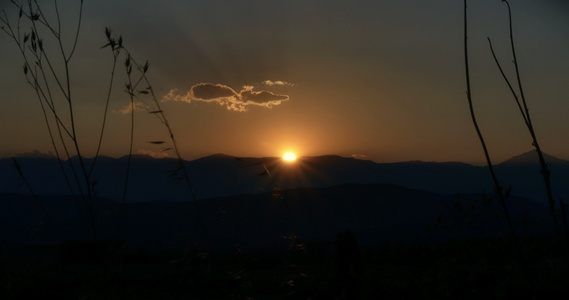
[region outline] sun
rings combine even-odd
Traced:
[[[296,160],[296,158],[297,158],[295,154],[291,152],[288,152],[286,153],[282,156],[283,160],[291,162]]]

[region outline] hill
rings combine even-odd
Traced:
[[[538,155],[536,150],[532,150],[513,157],[501,163],[500,165],[539,165],[539,160]],[[562,164],[569,164],[569,161],[560,159],[550,155],[544,153],[543,155],[545,160],[549,164],[559,165]]]
[[[276,188],[282,189],[305,188],[320,188],[343,184],[377,184],[382,183],[395,184],[403,187],[445,194],[492,192],[493,186],[486,167],[477,166],[461,163],[441,163],[416,161],[393,163],[380,163],[337,156],[302,157],[292,164],[276,157],[246,158],[217,154],[195,160],[185,162],[197,199],[203,199],[269,192]],[[155,159],[148,156],[137,155],[133,157],[127,196],[127,202],[162,201],[184,201],[192,198],[187,186],[179,180],[177,160],[171,159]],[[511,194],[545,203],[545,192],[538,165],[525,163],[526,159],[517,157],[496,166],[496,171],[502,184],[513,188]],[[30,158],[22,157],[17,159],[24,174],[36,193],[44,195],[71,195],[56,159],[44,158]],[[100,157],[92,176],[96,181],[97,196],[117,201],[122,200],[126,170],[126,157],[118,158]],[[12,159],[0,159],[0,193],[25,194],[29,193],[13,165]],[[569,165],[561,160],[549,158],[555,198],[569,199],[569,185]],[[68,162],[63,162],[67,169]],[[525,158],[528,154],[520,156]]]
[[[287,244],[293,242],[332,242],[339,231],[352,230],[362,245],[377,245],[383,242],[430,241],[464,237],[481,237],[507,235],[508,229],[501,206],[496,200],[481,194],[445,195],[410,189],[388,184],[347,184],[323,188],[304,188],[285,190],[277,198],[268,193],[235,196],[198,201],[199,216],[192,202],[151,202],[129,203],[123,211],[117,202],[101,200],[95,204],[99,239],[124,239],[129,241],[129,248],[149,247],[170,248],[184,247],[189,243],[201,243],[219,247],[268,247]],[[63,240],[78,240],[91,238],[85,210],[78,213],[76,203],[79,199],[57,196],[43,196],[39,202],[28,196],[3,193],[0,197],[0,217],[4,241],[10,243],[51,243]],[[511,213],[519,233],[535,233],[549,230],[551,226],[548,208],[528,199],[513,197],[509,200]]]

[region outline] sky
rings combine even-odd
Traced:
[[[482,148],[470,119],[466,94],[463,37],[463,1],[449,0],[298,1],[138,0],[85,0],[78,46],[70,63],[71,80],[78,141],[84,156],[94,155],[101,126],[113,58],[110,48],[100,49],[106,42],[105,27],[110,27],[114,35],[122,35],[126,47],[137,61],[149,61],[148,77],[176,138],[183,158],[190,160],[216,153],[254,157],[279,156],[288,151],[304,156],[336,154],[384,162],[417,160],[428,161],[459,161],[478,164],[484,161]],[[563,0],[511,0],[517,56],[533,123],[543,151],[563,159],[569,159],[569,128],[567,118],[569,110],[569,3]],[[516,105],[493,60],[486,37],[491,38],[500,61],[509,76],[514,75],[509,39],[507,6],[500,0],[478,0],[469,2],[469,46],[473,102],[479,123],[494,162],[499,162],[532,149],[531,139]],[[0,157],[53,152],[40,104],[24,76],[22,58],[12,40],[5,33],[0,35]],[[126,80],[122,58],[117,67],[101,154],[117,157],[128,154],[130,129],[129,96],[124,92]],[[148,96],[136,98],[134,152],[158,156],[172,156],[167,130],[150,111],[157,108]],[[78,1],[58,1],[67,50],[78,18]],[[8,1],[2,0],[0,8],[13,23],[19,12]],[[52,1],[41,1],[46,13],[53,17]],[[166,141],[155,145],[149,141]]]

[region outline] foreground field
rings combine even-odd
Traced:
[[[528,269],[524,267],[517,250],[507,238],[498,238],[438,243],[386,243],[376,247],[360,247],[347,258],[339,257],[346,254],[333,243],[306,244],[293,242],[287,247],[268,249],[244,250],[237,248],[206,251],[189,248],[178,251],[143,250],[129,251],[120,256],[105,258],[103,262],[94,264],[33,262],[11,259],[4,252],[0,285],[3,299],[41,299],[47,297],[62,299],[347,299],[359,297],[363,299],[393,298],[402,299],[496,299],[535,296],[539,298],[552,298],[558,293],[569,292],[569,258],[566,247],[553,236],[539,236],[522,239],[523,253]],[[348,261],[349,269],[340,267]]]

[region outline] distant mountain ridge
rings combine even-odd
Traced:
[[[403,187],[445,194],[492,193],[493,185],[486,167],[459,163],[443,163],[414,161],[394,163],[376,163],[372,161],[331,155],[310,157],[301,157],[291,164],[278,157],[237,157],[219,153],[183,163],[189,172],[192,185],[198,199],[203,199],[270,192],[277,188],[283,190],[297,188],[323,188],[341,184],[395,184]],[[192,198],[187,186],[179,180],[177,160],[172,158],[155,159],[144,155],[133,155],[127,194],[127,202],[156,201],[184,201]],[[530,152],[515,157],[496,166],[496,171],[502,185],[512,187],[512,194],[544,202],[545,191],[538,165],[527,163]],[[70,195],[56,159],[37,157],[17,157],[18,162],[24,174],[36,193],[50,195]],[[118,201],[122,199],[127,158],[99,157],[92,177],[97,180],[96,191],[98,196]],[[13,165],[12,158],[0,159],[0,193],[29,194]],[[569,199],[569,165],[566,161],[547,156],[550,166],[555,198]],[[87,159],[87,165],[91,165],[92,159]]]
[[[532,150],[513,157],[501,163],[500,165],[504,165],[523,164],[527,165],[532,164],[536,165],[540,163],[539,160],[538,155],[536,150]],[[543,153],[544,159],[548,164],[569,164],[569,161],[557,158],[553,156]]]

